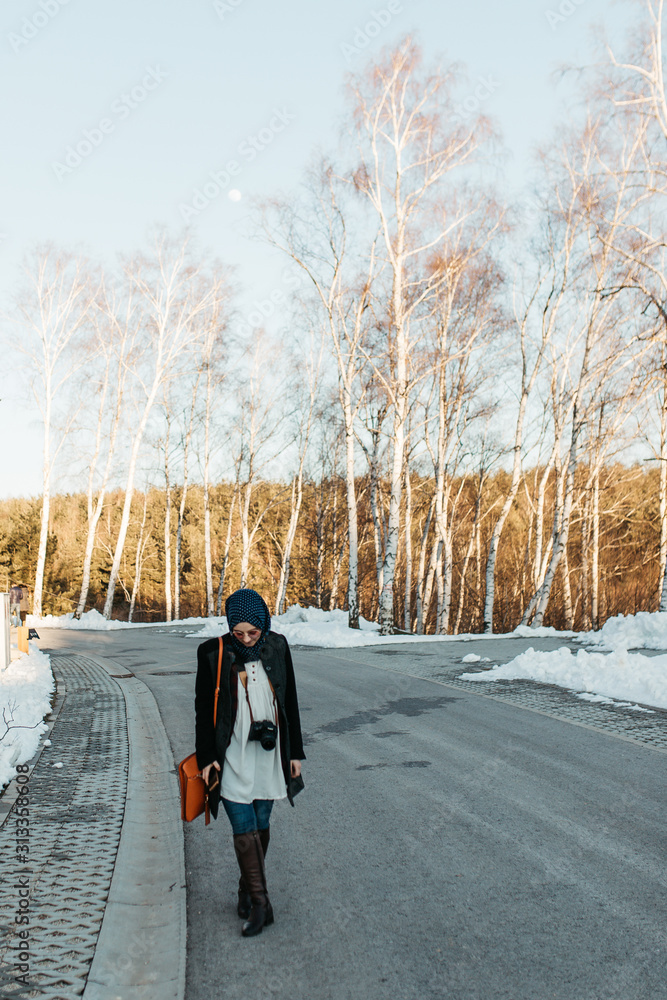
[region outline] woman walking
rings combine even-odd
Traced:
[[[241,934],[252,937],[275,920],[267,891],[264,861],[270,840],[270,814],[275,800],[287,797],[291,803],[302,784],[299,780],[304,756],[295,680],[290,651],[285,637],[270,631],[271,618],[266,603],[256,591],[244,588],[230,595],[224,606],[230,634],[224,635],[216,723],[214,730],[213,713],[218,663],[219,639],[210,639],[198,647],[195,698],[197,764],[210,787],[218,771],[222,803],[232,825],[235,850],[241,872],[238,893],[238,915],[245,920]]]

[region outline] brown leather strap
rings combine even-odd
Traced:
[[[217,712],[218,698],[220,687],[221,668],[223,652],[223,641],[222,637],[219,637],[219,645],[217,669],[217,677],[214,701],[214,730],[215,730],[217,719]]]

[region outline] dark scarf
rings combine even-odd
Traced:
[[[225,612],[230,634],[230,643],[237,659],[244,663],[259,659],[259,653],[270,630],[271,620],[269,610],[264,600],[255,590],[245,588],[237,590],[227,598],[225,605]],[[246,646],[235,637],[232,631],[241,622],[246,622],[261,630],[261,635],[253,646]]]

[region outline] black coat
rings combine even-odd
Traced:
[[[245,669],[244,664],[237,661],[230,643],[224,643],[215,731],[213,723],[215,686],[216,682],[219,642],[218,638],[211,638],[199,646],[197,652],[197,671],[195,689],[195,745],[198,767],[202,769],[216,760],[224,767],[224,758],[233,733],[236,718],[238,671]],[[278,706],[281,760],[289,801],[294,804],[289,788],[291,759],[305,759],[293,666],[288,643],[284,636],[270,631],[258,655],[262,663],[275,693]]]

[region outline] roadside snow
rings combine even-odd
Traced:
[[[635,702],[667,709],[667,655],[648,657],[638,653],[628,653],[627,649],[618,648],[609,654],[579,650],[573,654],[566,646],[551,652],[537,652],[532,647],[508,663],[480,672],[460,674],[461,679],[482,682],[503,679],[526,679],[557,685],[575,691],[632,701],[629,707],[636,708]]]
[[[29,760],[37,751],[42,733],[49,727],[42,721],[51,708],[51,696],[55,688],[48,655],[34,648],[30,652],[13,661],[5,670],[0,671],[0,788],[4,787],[16,774],[16,766]]]
[[[342,610],[325,611],[317,608],[304,608],[297,604],[291,606],[284,614],[272,617],[272,630],[284,634],[291,644],[328,648],[357,647],[371,645],[419,642],[467,642],[485,639],[494,640],[521,637],[574,637],[577,633],[557,630],[551,627],[530,628],[520,625],[514,632],[486,636],[479,634],[441,635],[402,635],[380,636],[378,624],[360,617],[359,630],[349,628],[347,612]],[[61,628],[103,631],[120,629],[171,626],[204,625],[203,629],[190,633],[201,638],[214,637],[228,631],[225,617],[210,618],[194,617],[167,622],[137,623],[106,619],[96,609],[84,613],[78,621],[71,612],[62,616],[28,617],[27,624],[36,628]]]
[[[314,646],[326,648],[335,648],[420,641],[441,641],[466,638],[459,636],[413,636],[405,635],[379,636],[379,625],[360,617],[360,628],[357,630],[348,628],[348,614],[342,610],[325,611],[317,608],[303,608],[298,604],[290,607],[284,614],[272,617],[271,629],[285,636],[291,645]],[[224,617],[220,619],[209,619],[207,625],[201,630],[191,633],[202,638],[218,636],[227,631],[227,623]]]
[[[602,629],[596,632],[578,633],[577,640],[588,645],[596,645],[604,649],[615,650],[622,649],[645,649],[667,650],[667,613],[654,612],[656,613],[640,612],[634,615],[626,616],[620,615],[607,620]]]
[[[43,617],[27,616],[26,625],[36,628],[61,628],[104,631],[132,628],[145,628],[163,625],[189,625],[212,622],[212,618],[194,617],[161,623],[140,623],[115,620],[108,620],[94,608],[83,614],[80,619],[75,619],[73,612],[60,616],[47,615]]]
[[[339,609],[328,611],[312,607],[304,608],[297,604],[291,606],[284,614],[272,618],[272,630],[284,634],[290,644],[326,648],[356,647],[385,644],[448,642],[467,642],[485,639],[496,640],[527,635],[534,637],[571,637],[578,633],[562,632],[546,627],[533,630],[523,627],[514,632],[489,636],[477,634],[443,635],[402,635],[380,636],[378,624],[360,617],[360,629],[349,629],[347,612]],[[226,619],[209,619],[205,628],[193,634],[204,638],[217,636],[227,630]]]

